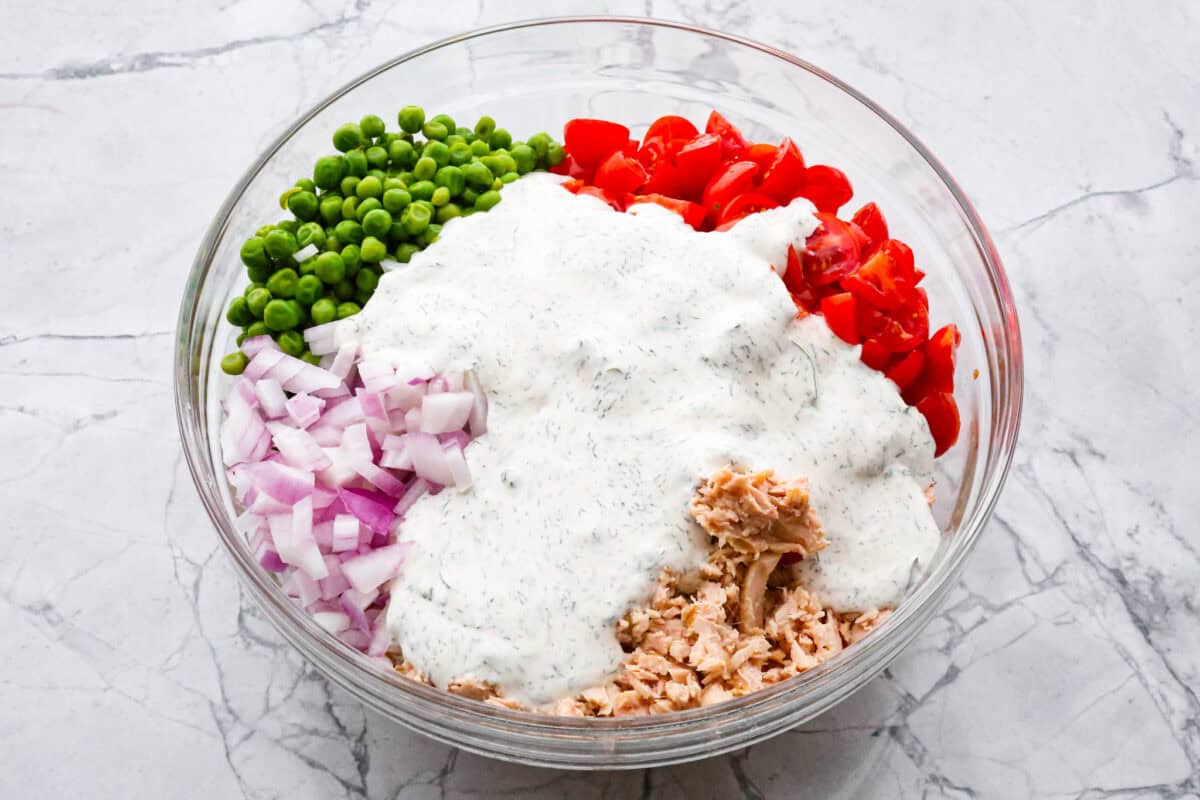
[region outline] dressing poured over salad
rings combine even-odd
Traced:
[[[933,459],[954,444],[959,426],[952,385],[957,331],[951,324],[930,335],[928,304],[911,249],[890,235],[881,210],[869,203],[845,220],[837,212],[853,196],[849,180],[832,166],[807,165],[793,141],[755,145],[715,111],[702,132],[682,117],[662,117],[638,141],[620,123],[571,119],[561,146],[544,133],[519,143],[486,116],[471,130],[407,106],[393,134],[374,116],[337,130],[331,155],[282,199],[297,219],[261,229],[241,251],[253,284],[230,306],[229,321],[242,327],[238,350],[221,363],[234,378],[225,402],[222,450],[242,513],[238,520],[261,563],[327,631],[383,667],[484,702],[582,717],[665,712],[715,703],[791,677],[835,655],[881,624],[931,562],[940,538],[931,511]]]

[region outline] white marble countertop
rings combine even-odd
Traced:
[[[6,281],[0,326],[0,512],[8,521],[0,581],[0,796],[16,798],[404,798],[506,796],[527,798],[930,797],[1195,798],[1200,790],[1199,483],[1192,462],[1200,449],[1200,358],[1196,356],[1200,204],[1200,11],[1190,3],[961,2],[811,4],[632,2],[509,3],[445,0],[435,10],[387,0],[140,0],[49,4],[13,0],[0,31],[0,220]],[[204,227],[243,168],[293,116],[350,76],[417,44],[476,26],[543,14],[602,11],[683,19],[738,32],[791,50],[852,83],[909,124],[957,175],[997,237],[1020,303],[1027,356],[1027,409],[1020,450],[997,514],[940,616],[887,672],[832,713],[745,752],[681,768],[576,775],[499,764],[438,745],[368,712],[314,673],[242,599],[182,464],[172,407],[171,338],[183,282]]]

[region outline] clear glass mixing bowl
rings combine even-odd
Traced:
[[[191,475],[220,537],[247,588],[279,631],[329,678],[384,715],[436,739],[483,754],[531,764],[584,768],[648,766],[701,758],[748,745],[820,714],[853,693],[889,664],[931,619],[989,518],[1014,451],[1021,409],[1022,359],[1015,305],[996,250],[970,203],[944,168],[909,131],[871,101],[819,69],[784,52],[730,35],[673,23],[611,18],[535,20],[462,35],[410,52],[349,83],[296,121],[247,171],[221,207],[198,250],[182,304],[176,344],[176,392],[178,420]],[[329,136],[340,123],[371,113],[387,114],[410,102],[466,120],[490,112],[518,136],[544,130],[555,132],[572,116],[620,119],[640,133],[651,120],[668,112],[702,120],[716,107],[758,141],[794,137],[809,162],[838,165],[854,182],[857,203],[874,200],[884,209],[893,231],[912,245],[926,278],[935,325],[956,321],[963,333],[956,387],[963,423],[959,444],[939,461],[936,516],[945,534],[935,563],[884,626],[819,668],[766,690],[716,706],[650,718],[564,719],[498,709],[380,672],[315,624],[283,594],[273,576],[261,570],[232,523],[236,513],[218,450],[219,397],[227,386],[217,362],[234,344],[222,311],[246,281],[238,253],[241,242],[263,223],[279,218],[278,195],[330,149]]]

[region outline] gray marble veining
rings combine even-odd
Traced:
[[[343,798],[519,797],[524,798],[933,797],[1200,798],[1199,484],[1191,461],[1200,450],[1199,240],[1194,234],[1200,201],[1200,12],[1194,3],[1082,3],[848,3],[834,8],[783,2],[440,3],[438,11],[382,0],[268,0],[46,4],[14,0],[0,32],[0,219],[6,275],[0,330],[0,510],[8,521],[0,585],[0,797]],[[183,280],[204,227],[244,165],[296,114],[350,76],[400,51],[459,30],[521,17],[602,11],[688,20],[761,39],[809,58],[866,92],[913,127],[959,178],[996,235],[1023,313],[1028,393],[1021,449],[997,514],[940,616],[884,675],[830,713],[783,736],[731,756],[660,770],[581,774],[529,769],[488,761],[424,740],[368,712],[305,665],[244,600],[191,489],[175,432],[170,378],[172,330]]]

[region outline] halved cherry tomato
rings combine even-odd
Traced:
[[[830,284],[852,273],[859,265],[859,247],[847,224],[832,214],[818,213],[817,217],[822,224],[806,241],[802,259],[807,280],[815,286]]]
[[[555,174],[566,175],[574,179],[579,179],[585,182],[590,182],[592,175],[592,169],[583,167],[572,155],[568,153],[562,162],[549,168],[549,171]]]
[[[951,393],[937,392],[929,395],[916,404],[916,408],[926,419],[935,443],[935,457],[940,456],[956,442],[960,428],[960,418],[956,403]]]
[[[867,235],[869,242],[867,248],[864,252],[869,252],[870,248],[879,244],[889,238],[888,227],[885,217],[874,202],[869,202],[855,212],[851,221],[857,225]]]
[[[577,118],[568,121],[564,127],[564,147],[582,166],[592,168],[598,165],[612,153],[628,145],[630,134],[628,127],[610,121],[597,119]]]
[[[762,170],[766,170],[774,160],[777,154],[778,150],[777,146],[765,143],[755,143],[749,145],[741,157],[746,160],[753,161],[759,165]]]
[[[903,359],[886,371],[886,377],[892,380],[903,393],[917,380],[926,361],[926,357],[920,349],[916,349],[907,354]]]
[[[790,292],[797,307],[808,313],[815,313],[819,308],[820,296],[816,289],[808,281],[805,275],[800,256],[793,245],[788,245],[786,268],[782,277],[785,286]]]
[[[855,307],[856,301],[853,295],[847,292],[843,292],[822,298],[820,302],[820,309],[829,327],[835,335],[850,344],[858,344],[860,340],[857,328]]]
[[[679,196],[688,199],[699,199],[706,185],[720,166],[722,157],[721,140],[714,134],[702,134],[683,145],[674,155],[674,163],[678,173]]]
[[[647,143],[656,139],[668,140],[677,139],[684,139],[689,140],[695,138],[699,133],[695,125],[684,117],[673,115],[665,115],[655,120],[649,127],[643,139]]]
[[[579,179],[570,179],[561,183],[560,186],[571,193],[577,193],[579,189],[585,185],[583,181]]]
[[[805,169],[804,187],[799,193],[812,201],[820,212],[834,213],[853,197],[853,189],[848,179],[843,172],[833,167],[825,165],[814,165]]]
[[[843,279],[842,285],[862,300],[882,309],[897,309],[917,284],[911,248],[898,240],[888,239],[852,274]]]
[[[777,203],[770,197],[756,192],[749,192],[737,196],[728,202],[718,215],[715,226],[715,230],[724,230],[746,216],[764,210],[779,207]]]
[[[928,300],[924,290],[918,288],[911,291],[908,296],[898,308],[886,313],[881,313],[882,323],[870,333],[886,348],[895,353],[907,352],[921,345],[928,338]],[[860,308],[865,304],[859,303]]]
[[[640,150],[640,142],[636,139],[631,138],[618,150],[630,157],[635,158]]]
[[[589,185],[580,188],[576,193],[580,195],[588,195],[596,197],[605,202],[616,211],[623,211],[624,207],[620,200],[600,187]]]
[[[702,203],[710,210],[710,214],[714,219],[729,202],[738,195],[753,190],[755,181],[759,171],[758,165],[749,161],[733,161],[717,171],[705,187],[702,194]]]
[[[621,196],[633,192],[647,182],[650,175],[637,159],[618,150],[609,156],[597,168],[594,179],[594,185],[617,196]]]
[[[863,342],[860,360],[865,364],[873,369],[886,372],[895,359],[894,355],[880,344],[877,340],[868,338]],[[856,312],[856,323],[862,318]],[[870,309],[873,313],[878,314],[876,310]]]
[[[785,138],[778,147],[771,163],[766,166],[760,186],[760,191],[772,197],[781,204],[787,203],[802,192],[806,170],[803,158],[798,148],[790,138]]]
[[[714,109],[706,121],[705,132],[717,134],[721,139],[724,159],[737,159],[748,145],[740,130]]]
[[[644,193],[636,195],[632,195],[627,198],[627,208],[638,203],[653,203],[668,209],[680,215],[689,226],[698,229],[702,226],[707,210],[700,204],[655,193]]]
[[[911,404],[915,404],[927,395],[940,392],[952,393],[954,387],[955,351],[961,340],[961,336],[956,325],[949,324],[936,331],[922,347],[925,357],[924,368],[918,380],[904,392],[904,399]]]

